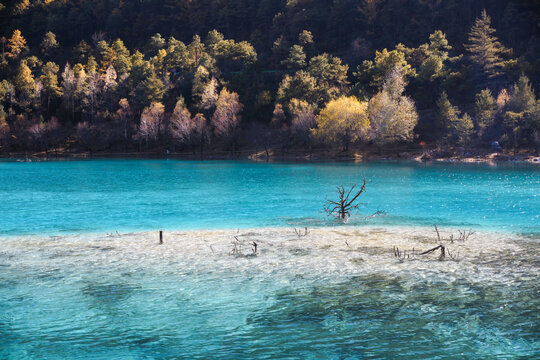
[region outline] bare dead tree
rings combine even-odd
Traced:
[[[326,200],[327,203],[324,207],[325,212],[329,215],[337,215],[340,219],[344,220],[351,216],[351,211],[358,208],[359,204],[355,203],[358,198],[361,194],[365,192],[366,180],[364,179],[363,183],[359,191],[355,191],[356,185],[354,185],[347,191],[343,185],[338,186],[337,189],[339,196],[339,201]]]

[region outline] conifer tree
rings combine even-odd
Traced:
[[[514,84],[512,94],[509,101],[508,105],[510,110],[517,113],[526,112],[530,112],[534,107],[536,103],[536,98],[529,79],[525,75],[521,75],[516,83]]]
[[[2,105],[0,105],[0,148],[6,146],[9,138],[10,128],[6,120],[7,116]]]
[[[59,46],[59,44],[54,33],[49,31],[44,36],[42,41],[40,45],[41,50],[44,55],[49,56],[53,50],[57,49]]]
[[[480,18],[477,18],[469,33],[468,39],[469,43],[465,44],[465,48],[471,53],[471,60],[482,68],[489,78],[499,75],[503,66],[503,60],[502,56],[509,53],[509,50],[504,47],[499,41],[497,37],[493,35],[496,30],[491,27],[491,18],[489,17],[484,9],[481,14]]]
[[[476,123],[478,131],[480,137],[485,133],[486,129],[494,125],[495,116],[497,112],[497,105],[494,97],[489,89],[485,89],[475,95],[475,113]]]
[[[513,86],[511,95],[507,105],[507,110],[504,115],[504,122],[511,136],[514,153],[515,154],[520,143],[528,135],[533,135],[536,146],[540,121],[538,118],[540,114],[538,110],[538,103],[529,80],[526,76],[521,75],[517,82]]]
[[[288,58],[281,63],[291,69],[297,69],[302,68],[306,66],[306,55],[302,46],[300,45],[293,45],[290,50]]]
[[[460,116],[461,112],[457,107],[451,104],[446,93],[444,91],[437,102],[437,104],[439,111],[439,117],[441,122],[446,129],[446,139],[461,145],[465,145],[472,135],[474,128],[471,117],[465,113],[461,118]]]
[[[22,105],[24,106],[28,105],[28,101],[30,100],[35,88],[36,84],[35,80],[32,74],[31,70],[28,66],[26,61],[24,60],[20,62],[18,70],[14,80],[14,84],[19,94],[19,99]]]
[[[40,79],[43,86],[43,90],[46,96],[47,100],[47,113],[50,113],[50,106],[51,100],[57,97],[61,96],[61,89],[58,82],[57,74],[59,70],[58,65],[52,62],[47,62],[47,64],[43,67],[42,72]]]
[[[25,50],[26,46],[26,40],[22,35],[20,30],[16,29],[8,40],[8,47],[10,51],[7,55],[10,58],[14,59],[16,58]]]

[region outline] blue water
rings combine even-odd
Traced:
[[[150,160],[95,160],[55,162],[0,162],[0,359],[10,359],[228,359],[537,359],[540,354],[540,262],[540,167],[522,164],[487,165],[471,164],[364,163],[323,163],[317,164]],[[393,257],[392,246],[398,241],[424,250],[435,246],[434,222],[448,235],[449,228],[478,230],[467,242],[445,243],[459,258],[439,262],[436,255],[401,261]],[[325,198],[335,197],[335,185],[360,183],[365,177],[368,191],[360,197],[364,204],[345,226],[322,212]],[[247,242],[258,241],[258,256],[231,256],[233,235]],[[156,232],[125,235],[127,231],[166,229],[164,245],[157,245]],[[311,234],[298,238],[292,230],[294,226],[308,226]],[[365,219],[379,209],[388,215]],[[187,230],[225,228],[228,232]]]
[[[77,161],[24,163],[18,162],[0,162],[0,235],[81,233],[167,229],[182,229],[235,228],[277,226],[325,226],[335,222],[322,211],[325,198],[335,198],[335,187],[340,184],[359,184],[365,177],[368,191],[359,200],[365,204],[351,220],[351,224],[363,224],[365,216],[382,209],[388,215],[371,219],[370,223],[385,225],[433,225],[489,229],[509,232],[540,233],[540,166],[513,164],[494,166],[479,164],[440,164],[430,165],[411,163],[325,163],[315,164],[214,161],[130,160]]]

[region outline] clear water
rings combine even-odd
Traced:
[[[366,204],[359,209],[364,216],[379,210],[387,212],[387,216],[372,219],[371,223],[383,225],[433,225],[490,229],[509,232],[540,233],[540,166],[519,164],[493,166],[474,164],[446,164],[430,165],[411,163],[370,163],[366,164],[334,163],[327,164],[267,163],[218,161],[116,160],[94,160],[88,161],[43,162],[36,163],[0,162],[0,196],[1,202],[0,235],[50,234],[127,231],[260,227],[277,226],[325,226],[334,224],[322,211],[325,198],[335,198],[335,187],[340,184],[359,184],[364,177],[367,181],[367,192],[359,199]],[[365,221],[358,215],[351,222],[360,225]]]
[[[503,359],[534,359],[540,355],[540,249],[539,208],[540,171],[534,167],[516,164],[494,167],[484,165],[360,164],[267,164],[243,162],[103,161],[27,163],[0,162],[0,359]],[[368,184],[361,213],[342,226],[321,213],[323,198],[332,196],[337,183],[359,183],[365,176]],[[426,250],[438,244],[431,224],[438,223],[445,244],[458,258],[439,261],[436,254],[401,261],[394,258],[392,248]],[[466,242],[448,242],[456,227],[477,230]],[[302,225],[312,229],[306,237],[298,237],[290,227]],[[364,216],[380,209],[389,215],[364,221]],[[167,229],[164,245],[157,245],[157,229]],[[235,235],[243,255],[231,255]],[[258,256],[249,256],[252,240],[258,243]]]

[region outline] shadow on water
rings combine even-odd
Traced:
[[[531,280],[511,288],[473,283],[458,279],[449,283],[435,282],[428,279],[412,282],[400,276],[390,277],[380,275],[356,276],[347,282],[301,289],[292,289],[276,294],[273,304],[250,315],[247,322],[252,329],[249,335],[252,339],[264,338],[266,342],[278,343],[287,354],[300,354],[307,341],[318,346],[321,352],[335,358],[364,354],[370,358],[452,358],[460,354],[466,358],[481,356],[503,356],[507,358],[519,358],[533,355],[540,350],[539,326],[540,316],[536,310],[540,308],[539,289]],[[310,350],[304,350],[306,356]]]
[[[92,283],[94,282],[86,284],[82,289],[82,293],[93,301],[97,305],[111,306],[120,305],[120,303],[128,299],[139,287],[137,286],[126,283],[114,283],[110,284]]]

